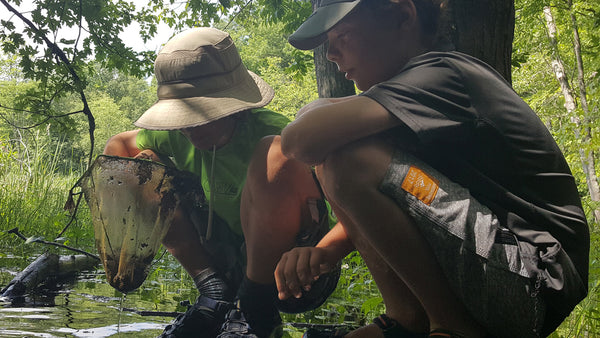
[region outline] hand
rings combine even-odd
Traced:
[[[149,149],[145,149],[138,153],[134,158],[139,159],[145,159],[150,160],[161,163],[160,157],[153,151]]]
[[[326,248],[312,247],[297,247],[283,254],[275,270],[275,278],[277,286],[279,299],[284,300],[292,296],[296,298],[300,298],[302,294],[302,290],[308,291],[314,281],[318,279],[321,274],[331,271],[335,263],[330,261],[328,253]]]

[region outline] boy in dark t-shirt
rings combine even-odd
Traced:
[[[371,325],[352,332],[348,337],[465,336],[536,337],[550,334],[587,293],[589,237],[588,228],[573,176],[558,146],[537,116],[493,69],[477,59],[458,52],[436,52],[433,45],[441,2],[434,0],[324,0],[313,14],[288,40],[297,48],[311,49],[328,40],[328,56],[364,93],[352,97],[318,100],[299,110],[297,119],[282,131],[283,154],[316,166],[320,182],[340,222],[315,248],[296,248],[283,256],[275,272],[281,300],[294,295],[354,247],[361,253],[383,296],[387,311]]]

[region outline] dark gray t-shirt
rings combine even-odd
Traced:
[[[502,77],[485,63],[459,52],[431,52],[413,58],[400,73],[388,81],[378,84],[362,94],[377,101],[405,124],[397,130],[408,134],[415,142],[409,146],[422,159],[454,181],[469,189],[474,197],[493,211],[503,225],[512,230],[522,242],[532,243],[538,250],[543,262],[550,262],[562,245],[586,285],[588,274],[589,232],[576,184],[562,153],[551,135],[539,118]],[[549,286],[560,289],[561,285]]]

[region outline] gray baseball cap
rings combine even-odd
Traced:
[[[327,40],[327,32],[331,29],[346,16],[359,4],[361,0],[322,0],[316,9],[312,14],[288,39],[289,43],[298,49],[307,50],[313,49],[323,43]]]

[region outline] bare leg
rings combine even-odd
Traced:
[[[389,266],[415,296],[423,307],[430,321],[430,329],[442,328],[460,332],[470,337],[479,337],[484,332],[468,313],[463,305],[449,288],[448,283],[431,250],[428,243],[415,225],[413,220],[391,199],[379,191],[378,187],[386,172],[391,160],[392,148],[376,138],[371,138],[347,146],[329,157],[319,169],[321,182],[324,187],[329,200],[334,202],[348,219],[347,232],[359,237],[367,243],[363,248],[374,247],[372,253],[367,251],[367,258],[375,253]],[[386,299],[386,304],[401,310],[402,304],[392,305],[400,299]],[[378,281],[384,288],[387,283],[380,280]],[[387,284],[392,285],[393,279]],[[402,323],[401,318],[395,318]],[[389,297],[387,291],[385,297]]]
[[[379,255],[366,239],[359,234],[348,232],[347,233],[355,247],[360,253],[376,283],[383,298],[386,309],[386,314],[391,318],[396,320],[405,328],[413,332],[429,332],[429,320],[425,311],[418,300],[411,291],[391,268]],[[380,328],[374,324],[372,324],[351,332],[345,337],[383,337]],[[347,216],[332,202],[332,206],[338,218],[347,230],[356,229],[354,225],[346,226],[351,223]]]
[[[282,254],[292,248],[297,234],[303,221],[311,221],[310,214],[306,202],[308,198],[320,198],[320,193],[312,176],[310,167],[300,162],[286,158],[281,152],[279,136],[271,136],[262,139],[256,147],[248,170],[247,181],[242,194],[241,213],[242,228],[244,233],[247,253],[247,277],[252,281],[263,284],[274,284],[274,270]]]
[[[208,253],[203,249],[196,231],[194,227],[180,209],[176,213],[171,225],[162,243],[169,252],[176,258],[191,277],[194,277],[202,271],[210,266],[210,259]]]

